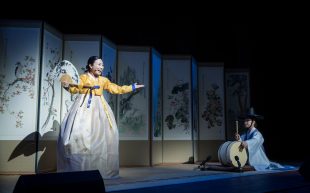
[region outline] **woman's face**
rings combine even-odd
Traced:
[[[97,59],[91,66],[90,64],[90,73],[94,75],[96,77],[100,76],[101,75],[104,68],[103,61],[101,59]]]

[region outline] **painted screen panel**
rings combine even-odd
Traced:
[[[162,63],[161,56],[156,52],[152,52],[152,103],[152,126],[153,140],[162,140],[162,112],[163,114],[162,105],[162,72],[161,74]]]
[[[227,130],[227,139],[232,140],[234,139],[234,134],[236,131],[236,121],[240,115],[245,114],[250,105],[250,101],[249,78],[249,72],[247,71],[239,71],[235,70],[237,71],[226,72],[225,74],[226,78],[225,86],[226,84],[226,102]]]
[[[163,104],[164,108],[163,110],[164,140],[192,140],[191,129],[192,129],[191,124],[191,63],[189,59],[184,60],[178,59],[163,59]]]
[[[128,85],[137,82],[146,86],[138,92],[134,92],[121,95],[119,95],[118,100],[118,124],[120,135],[120,139],[125,140],[148,140],[148,130],[149,108],[148,103],[149,93],[147,89],[149,89],[148,85],[149,75],[148,77],[149,67],[149,52],[131,51],[119,51],[118,56],[118,85]]]
[[[0,51],[1,55],[0,62],[0,66],[1,70],[0,75],[0,120],[1,124],[0,135],[0,140],[20,140],[31,133],[36,131],[37,119],[38,81],[39,58],[40,48],[40,28],[6,27],[0,27]]]
[[[102,57],[104,65],[104,67],[103,76],[107,78],[112,82],[116,82],[116,68],[117,52],[116,47],[112,45],[108,42],[107,41],[103,41],[102,44]],[[113,95],[108,92],[104,92],[104,96],[106,100],[109,104],[115,115],[116,111],[116,95]]]
[[[198,104],[198,78],[197,61],[193,59],[192,62],[191,69],[192,67],[192,74],[191,78],[192,80],[192,124],[193,132],[192,130],[193,136],[193,140],[198,140],[198,109],[199,111]]]
[[[225,122],[224,99],[224,86],[223,67],[199,67],[199,120],[200,140],[225,140]]]
[[[58,80],[54,80],[48,79],[49,75],[53,70],[56,65],[62,60],[62,38],[56,35],[45,29],[44,31],[43,44],[43,49],[42,53],[43,55],[41,79],[41,92],[40,97],[41,95],[40,108],[40,122],[39,131],[41,136],[44,136],[44,134],[49,133],[49,136],[53,136],[56,140],[58,133],[60,124],[61,98],[61,85]]]

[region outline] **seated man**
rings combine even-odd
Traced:
[[[247,132],[241,135],[241,136],[237,133],[235,134],[235,138],[237,141],[241,141],[241,147],[239,148],[246,148],[248,153],[248,164],[253,167],[256,169],[254,170],[260,171],[270,169],[284,168],[281,165],[273,162],[270,162],[265,153],[263,146],[264,139],[262,135],[258,130],[256,127],[256,120],[261,119],[263,119],[263,116],[257,115],[254,112],[253,108],[251,108],[249,113],[242,117],[244,120],[244,125],[246,129],[247,127]]]

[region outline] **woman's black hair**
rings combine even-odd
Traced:
[[[101,59],[97,56],[93,56],[89,57],[89,58],[87,62],[86,68],[86,72],[89,72],[90,70],[90,66],[88,65],[92,64],[90,65],[94,64],[94,63],[97,59]]]

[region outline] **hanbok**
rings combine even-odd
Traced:
[[[80,84],[75,87],[70,87],[70,93],[77,93],[79,94],[76,100],[64,118],[61,124],[61,128],[58,141],[58,147],[57,170],[60,172],[94,170],[99,170],[104,179],[119,178],[119,134],[114,115],[110,107],[103,96],[103,91],[106,90],[113,94],[122,94],[130,92],[135,89],[133,85],[125,86],[119,86],[110,82],[107,78],[100,76],[96,79],[91,74],[87,73],[80,76]]]
[[[273,162],[270,161],[266,155],[266,154],[263,147],[264,139],[261,133],[255,127],[253,128],[242,135],[240,136],[242,141],[243,141],[247,142],[248,146],[248,159],[249,157],[248,163],[255,168],[256,171],[262,171],[272,169],[277,169],[284,168],[284,167],[277,163]]]

